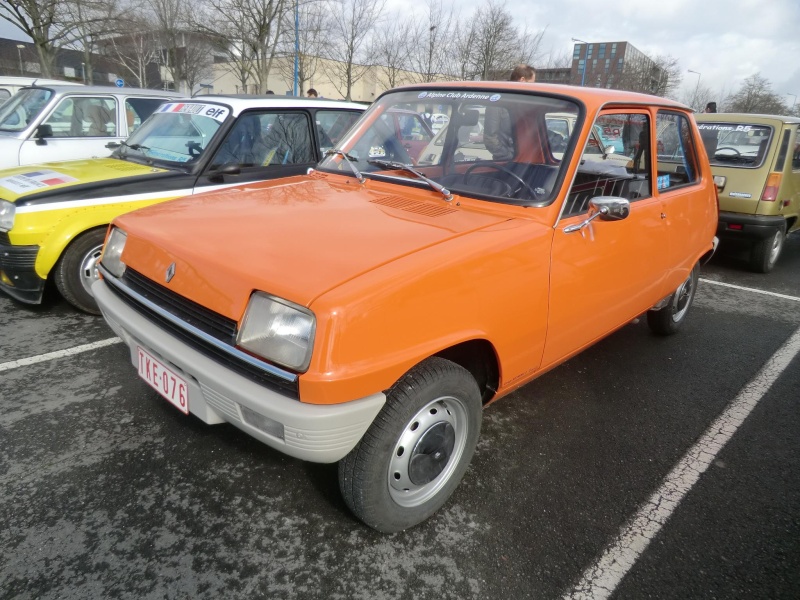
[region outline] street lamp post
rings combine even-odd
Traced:
[[[26,48],[24,44],[17,44],[16,47],[18,51],[20,70],[20,75],[22,76],[24,71],[23,66],[22,58],[21,55],[21,51]]]
[[[701,73],[690,69],[686,70],[690,73],[696,74],[698,77],[694,94],[692,100],[692,104],[694,107],[694,105],[697,101],[697,97],[699,89],[699,84],[701,77]]]
[[[293,94],[296,98],[299,94],[299,16],[299,0],[295,0],[294,12],[295,22],[294,24],[295,28],[295,46],[294,67],[293,90]]]
[[[786,95],[794,96],[793,97],[793,101],[792,105],[790,109],[790,113],[791,113],[795,110],[794,109],[796,103],[797,95],[789,93],[786,93]]]
[[[427,81],[430,82],[433,80],[432,65],[432,58],[434,42],[434,37],[433,39],[434,32],[437,28],[436,24],[429,27],[429,53],[427,69],[428,71]]]
[[[588,57],[584,56],[583,68],[581,74],[581,85],[583,88],[585,81],[585,77],[588,59]],[[571,40],[575,42],[579,42],[585,44],[588,48],[588,42],[577,38],[571,38]]]

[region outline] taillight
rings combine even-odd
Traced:
[[[781,173],[771,173],[768,178],[767,182],[762,194],[761,201],[774,201],[776,200],[781,181]]]

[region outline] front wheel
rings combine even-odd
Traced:
[[[775,230],[773,235],[756,243],[752,248],[750,262],[751,267],[755,272],[762,273],[767,273],[771,271],[775,265],[783,249],[785,240],[785,232],[783,226]]]
[[[76,238],[67,248],[57,263],[54,276],[56,286],[61,295],[71,304],[82,311],[92,314],[101,314],[91,292],[91,286],[98,278],[97,265],[100,258],[105,237],[105,229],[96,229],[87,232]]]
[[[341,492],[348,507],[361,520],[378,531],[392,533],[417,525],[428,518],[444,504],[462,479],[474,452],[480,430],[482,414],[481,396],[476,381],[467,370],[449,360],[433,357],[415,367],[400,379],[389,392],[386,403],[368,430],[356,446],[339,464],[339,480]]]
[[[670,335],[678,331],[684,321],[693,302],[699,277],[699,269],[696,264],[687,278],[670,297],[666,306],[658,310],[650,310],[647,314],[648,325],[654,333],[661,335]]]

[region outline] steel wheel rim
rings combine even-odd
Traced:
[[[79,275],[81,284],[87,293],[92,297],[91,286],[98,278],[98,272],[97,265],[102,253],[102,244],[99,244],[84,255],[83,259],[81,262]]]
[[[452,396],[443,396],[428,403],[413,416],[405,426],[393,449],[389,464],[387,476],[390,496],[398,505],[409,508],[424,504],[437,494],[448,482],[459,464],[466,445],[468,426],[468,413],[463,401]],[[418,466],[420,462],[437,464],[435,451],[448,454],[442,457],[439,473],[431,480],[420,482],[421,474]],[[448,453],[446,445],[437,447],[437,440],[448,431],[453,432],[452,449]]]
[[[675,293],[672,305],[673,309],[673,322],[679,322],[683,318],[688,310],[691,298],[694,291],[694,281],[693,276],[691,273]]]
[[[773,237],[772,246],[770,250],[769,257],[769,264],[772,265],[776,262],[780,252],[782,246],[783,240],[783,236],[781,231],[777,231]]]

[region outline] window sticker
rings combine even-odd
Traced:
[[[39,170],[3,178],[0,178],[0,186],[10,190],[18,194],[21,194],[49,187],[79,181],[75,178],[52,170]]]
[[[456,91],[423,91],[418,94],[418,99],[432,99],[430,100],[441,99],[480,100],[488,100],[492,102],[498,101],[503,96],[500,94],[495,94],[488,92],[484,93],[478,92]]]
[[[163,105],[157,109],[156,113],[177,113],[195,115],[199,115],[209,117],[221,122],[225,120],[229,113],[229,109],[217,105],[194,103],[169,103]]]
[[[670,177],[671,176],[668,174],[657,176],[657,189],[661,190],[670,187]]]

